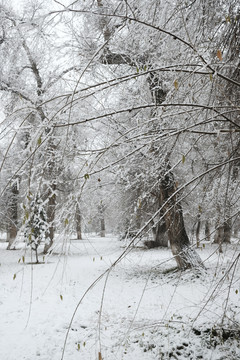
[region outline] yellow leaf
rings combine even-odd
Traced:
[[[238,294],[238,290],[236,288],[235,293]]]
[[[69,223],[69,220],[66,218],[64,222],[64,223],[66,227]]]
[[[40,146],[42,141],[41,136],[38,138],[37,144]]]
[[[211,73],[209,74],[210,78],[210,81],[214,80],[213,79],[213,74]]]
[[[182,163],[184,164],[186,159],[185,155],[182,155]]]
[[[230,24],[231,20],[231,19],[229,15],[227,16],[226,17],[226,22],[229,22]]]
[[[217,56],[220,61],[222,61],[223,60],[221,50],[218,50],[217,52]]]
[[[13,279],[14,281],[16,278],[16,274],[14,274]]]
[[[63,297],[64,296],[60,295],[60,298],[63,302]]]
[[[25,257],[23,255],[22,258],[23,264],[25,261]]]
[[[176,90],[178,90],[179,84],[178,85],[178,80],[175,80],[174,82],[174,86]]]
[[[80,350],[80,344],[78,342],[77,349],[79,352]]]

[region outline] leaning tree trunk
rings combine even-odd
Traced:
[[[168,235],[171,249],[177,263],[179,269],[183,270],[188,268],[202,265],[201,259],[195,251],[191,246],[185,227],[183,216],[182,208],[180,203],[175,192],[176,191],[174,178],[172,173],[167,173],[169,174],[165,175],[161,183],[161,192],[162,198],[163,208],[165,215],[165,221],[168,232]]]

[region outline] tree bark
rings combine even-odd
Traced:
[[[206,220],[205,225],[205,239],[208,241],[210,241],[210,227],[209,222],[210,221]]]
[[[48,229],[46,233],[46,237],[47,241],[45,244],[44,248],[43,253],[46,254],[48,253],[53,244],[54,238],[54,222],[55,216],[56,200],[56,196],[55,192],[56,188],[56,184],[52,183],[50,188],[48,192],[48,202],[47,213]]]
[[[105,227],[104,209],[104,205],[101,203],[98,208],[99,213],[100,229],[100,235],[101,237],[105,237],[106,236]]]
[[[75,216],[76,226],[77,238],[78,240],[82,240],[82,236],[81,221],[82,219],[79,205],[77,202],[76,208],[76,212]]]
[[[166,226],[165,221],[160,221],[156,226],[156,234],[154,240],[156,242],[157,246],[162,247],[168,247],[168,236],[166,230]]]
[[[152,226],[153,240],[148,241],[148,240],[144,242],[144,244],[148,249],[159,247],[168,247],[168,237],[166,229],[166,225],[164,219],[161,219],[155,226],[154,222],[152,222]]]
[[[215,243],[219,244],[220,248],[220,253],[222,250],[222,244],[225,243],[229,243],[231,242],[232,228],[232,224],[231,219],[228,219],[222,223],[221,222],[221,216],[220,209],[218,206],[218,216],[215,227],[216,231],[214,237],[214,243]]]
[[[17,178],[11,188],[10,200],[8,213],[9,221],[7,237],[8,243],[7,249],[9,250],[14,249],[12,246],[16,238],[18,229],[17,230],[18,212],[18,198],[19,194],[18,183],[19,179]]]
[[[105,237],[106,236],[105,229],[105,222],[104,218],[101,218],[100,222],[101,226],[100,235],[101,237]]]
[[[161,181],[161,189],[162,203],[165,204],[163,208],[164,213],[166,213],[165,217],[165,221],[168,233],[169,240],[171,249],[177,263],[179,269],[183,270],[189,268],[198,266],[202,266],[202,262],[200,258],[196,252],[191,246],[188,236],[186,232],[181,204],[178,200],[177,195],[174,195],[175,191],[176,191],[174,178],[172,173],[168,173]]]
[[[201,215],[202,214],[198,213],[197,217],[197,221],[196,236],[196,242],[198,248],[200,244],[200,235],[201,219]]]
[[[224,242],[227,243],[231,243],[232,228],[232,224],[231,219],[229,219],[224,222]]]

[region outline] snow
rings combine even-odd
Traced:
[[[176,266],[169,249],[156,249],[146,250],[140,245],[135,247],[88,291],[79,305],[80,300],[90,285],[114,263],[124,250],[124,243],[111,236],[104,237],[86,237],[80,242],[75,240],[65,244],[59,243],[50,256],[44,259],[45,264],[31,265],[31,254],[24,244],[18,244],[16,251],[6,251],[6,243],[0,243],[0,315],[1,319],[0,334],[0,359],[11,360],[21,359],[61,360],[65,339],[68,332],[63,360],[84,359],[99,359],[101,354],[103,359],[147,360],[156,359],[240,359],[240,345],[239,336],[222,339],[215,334],[223,320],[223,328],[239,330],[240,313],[239,309],[240,269],[236,259],[239,253],[239,246],[237,242],[225,247],[223,254],[219,254],[215,245],[207,243],[197,251],[205,262],[206,270],[187,270],[182,273],[171,269]],[[72,322],[70,321],[76,308],[77,309]],[[60,254],[63,248],[66,254]],[[223,318],[225,309],[227,315]]]

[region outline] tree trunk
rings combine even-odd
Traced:
[[[160,221],[155,225],[153,221],[152,224],[152,228],[153,236],[153,240],[148,240],[144,242],[144,244],[148,249],[159,247],[168,247],[168,235],[167,235],[165,222],[163,219]]]
[[[237,217],[234,219],[233,224],[233,235],[236,237],[238,237],[240,226],[240,218],[238,214]]]
[[[56,184],[51,184],[51,186],[48,193],[48,198],[47,217],[48,224],[49,226],[46,235],[46,237],[48,240],[45,244],[43,253],[46,254],[48,253],[53,244],[54,236],[54,222],[55,216],[56,200],[56,196],[55,192],[56,188]]]
[[[153,237],[154,240],[156,237],[157,229],[156,225],[155,225],[153,220],[152,220],[150,226],[151,224],[151,226]]]
[[[12,247],[17,235],[17,228],[15,224],[15,223],[12,222],[9,226],[8,232],[7,235],[7,239],[8,243],[7,250],[15,250],[15,247]]]
[[[216,231],[214,237],[214,243],[219,244],[222,242],[223,242],[224,234],[224,227],[222,224],[221,226],[219,225],[216,226]]]
[[[82,236],[81,221],[82,219],[79,205],[77,202],[76,209],[76,213],[75,217],[76,225],[77,238],[78,240],[82,240]]]
[[[215,227],[216,231],[214,237],[214,243],[219,244],[220,246],[220,251],[222,251],[221,245],[223,244],[221,243],[230,243],[232,231],[232,224],[231,219],[227,219],[224,223],[221,223],[220,217],[221,218],[220,210],[218,207],[218,212],[219,214],[216,223]]]
[[[166,230],[166,226],[165,221],[159,221],[156,226],[156,231],[155,235],[154,240],[156,244],[156,246],[163,247],[168,247],[168,236]]]
[[[100,229],[100,235],[101,237],[105,237],[106,233],[105,232],[105,225],[104,210],[104,206],[101,201],[101,203],[98,208],[99,213]]]
[[[201,219],[201,215],[202,214],[198,213],[197,217],[197,221],[196,236],[196,242],[198,248],[200,244],[200,235]]]
[[[17,178],[13,185],[12,184],[11,191],[10,200],[8,214],[10,221],[8,227],[8,232],[7,236],[8,244],[7,248],[8,250],[15,249],[12,246],[16,238],[17,234],[17,230],[18,210],[18,197],[19,193],[18,184],[19,179]]]
[[[210,221],[206,220],[205,225],[205,239],[208,241],[210,241],[210,227],[209,222]]]
[[[228,219],[228,220],[224,222],[224,236],[223,241],[226,243],[231,243],[232,227],[231,219]]]
[[[100,221],[101,226],[100,235],[101,237],[105,237],[106,236],[105,229],[105,222],[104,218],[101,218]]]
[[[202,266],[202,262],[195,250],[190,247],[190,242],[188,236],[186,232],[181,204],[178,202],[177,195],[174,195],[175,190],[175,184],[173,174],[169,173],[164,178],[161,182],[161,189],[162,203],[165,204],[163,208],[164,213],[166,213],[165,217],[165,221],[168,233],[169,240],[171,249],[177,263],[179,269],[183,270],[189,268],[198,266]]]

